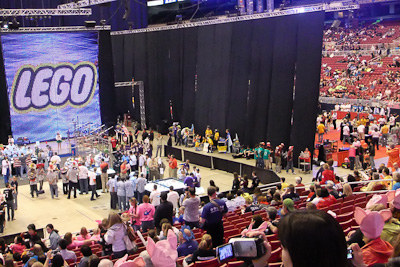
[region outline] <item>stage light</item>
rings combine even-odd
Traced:
[[[96,22],[94,21],[85,21],[85,27],[88,28],[94,28],[96,26]]]
[[[175,20],[176,23],[178,24],[182,24],[182,15],[178,14],[180,15],[176,15]]]

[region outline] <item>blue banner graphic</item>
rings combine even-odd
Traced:
[[[99,98],[98,57],[98,32],[69,32],[67,33],[17,33],[3,34],[1,38],[9,100],[12,132],[15,139],[19,137],[27,137],[31,142],[55,139],[56,134],[60,133],[62,137],[67,137],[68,133],[72,131],[74,126],[73,122],[78,119],[80,123],[90,123],[94,127],[101,125]]]

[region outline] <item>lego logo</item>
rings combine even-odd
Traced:
[[[55,65],[46,64],[35,67],[31,65],[24,65],[18,71],[14,79],[11,92],[11,103],[14,110],[19,113],[26,113],[32,111],[42,111],[50,107],[64,107],[68,105],[76,108],[85,106],[90,102],[93,97],[97,82],[97,70],[94,64],[90,62],[81,62],[75,65],[68,63],[63,63]]]

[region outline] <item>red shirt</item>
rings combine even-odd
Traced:
[[[172,170],[173,169],[177,168],[177,161],[174,157],[173,159],[169,161],[169,166]]]
[[[117,143],[117,141],[113,138],[111,138],[112,149],[113,148],[115,148]]]
[[[105,173],[107,172],[103,170],[107,167],[108,167],[108,164],[106,162],[102,162],[104,163],[101,163],[100,167],[102,172]]]
[[[379,237],[378,238],[371,241],[361,248],[363,256],[364,262],[367,266],[371,266],[378,263],[387,263],[389,258],[390,258],[393,251],[393,248],[391,244],[383,240]]]
[[[322,179],[321,184],[326,184],[327,181],[330,180],[334,182],[336,181],[335,176],[333,171],[328,169],[329,170],[324,170],[322,174]]]
[[[317,207],[318,209],[327,207],[337,202],[336,198],[332,195],[329,195],[329,196],[322,199],[318,202]]]

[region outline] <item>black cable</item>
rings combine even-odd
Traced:
[[[124,4],[124,0],[122,0],[121,3],[115,11],[106,22],[105,24],[109,24],[107,23],[115,16],[118,11],[122,6]]]

